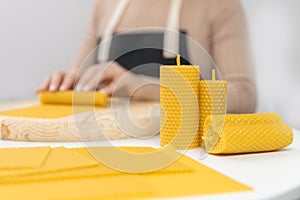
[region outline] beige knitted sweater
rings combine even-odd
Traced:
[[[187,32],[188,36],[204,47],[216,63],[223,79],[228,82],[227,100],[228,112],[233,113],[246,113],[255,111],[256,103],[256,89],[251,60],[249,58],[248,37],[245,16],[241,4],[239,0],[183,0],[180,17],[179,27]],[[166,25],[168,10],[170,6],[170,0],[131,0],[119,23],[116,28],[115,32],[120,32],[138,28],[149,27],[157,27],[164,28]],[[73,66],[79,67],[86,57],[97,44],[99,38],[105,29],[118,2],[118,0],[96,0],[93,9],[84,40]],[[193,64],[200,65],[201,73],[208,77],[209,68],[202,66],[201,56],[193,55],[191,57]],[[192,49],[189,53],[193,54]]]

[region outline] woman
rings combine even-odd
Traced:
[[[138,99],[146,99],[159,100],[159,79],[156,73],[142,75],[143,69],[138,72],[130,71],[134,66],[143,65],[148,63],[171,64],[174,59],[163,50],[155,50],[148,48],[130,52],[120,56],[111,56],[114,48],[128,47],[135,43],[145,43],[149,40],[161,43],[171,51],[176,48],[176,38],[172,32],[154,35],[150,32],[139,32],[131,34],[119,34],[117,39],[110,39],[111,34],[147,27],[169,28],[173,30],[178,30],[202,45],[214,60],[223,79],[228,82],[227,97],[227,111],[231,113],[249,113],[255,111],[256,99],[255,83],[248,53],[247,40],[247,31],[244,13],[239,0],[96,0],[83,43],[76,60],[71,69],[58,72],[46,77],[38,91],[48,90],[53,91],[74,89],[79,91],[100,90],[111,95],[114,91],[116,95],[133,96]],[[201,63],[201,57],[190,46],[186,40],[179,36],[179,54],[186,54],[184,62],[195,64]],[[98,63],[90,66],[86,59],[97,45],[100,38],[103,42],[100,46],[97,58]],[[210,71],[210,67],[201,65],[201,75]],[[80,67],[83,63],[88,66],[85,71]],[[157,72],[157,68],[153,66],[152,71]],[[138,88],[139,84],[147,86]]]

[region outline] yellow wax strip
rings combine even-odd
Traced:
[[[63,147],[58,147],[60,148],[55,148],[51,150],[43,164],[40,168],[31,169],[27,169],[5,170],[0,170],[0,175],[1,179],[6,179],[10,178],[12,179],[18,177],[30,175],[47,173],[60,171],[74,169],[89,167],[97,166],[99,162],[94,159],[88,158],[80,154],[69,149],[67,149]],[[15,157],[16,160],[21,160],[23,159],[19,156]]]
[[[50,147],[37,147],[35,148],[16,148],[0,149],[0,170],[7,169],[21,169],[26,168],[24,169],[36,168],[42,165],[47,156],[50,151]]]
[[[282,119],[277,113],[268,113],[266,114],[255,114],[233,115],[213,115],[207,118],[205,122],[204,131],[205,134],[203,138],[207,151],[212,154],[227,154],[248,153],[257,152],[274,151],[286,147],[292,143],[293,139],[293,134],[292,130]]]
[[[73,105],[71,104],[78,105],[87,105],[106,106],[108,99],[107,94],[98,92],[81,92],[68,91],[64,92],[43,92],[39,93],[39,99],[41,103],[46,104],[62,104]]]
[[[36,106],[30,107],[11,110],[6,111],[2,111],[0,112],[0,116],[20,117],[27,118],[39,118],[52,119],[65,117],[73,115],[78,113],[92,111],[95,109],[99,109],[100,108],[95,108],[92,106],[81,106],[63,105],[39,105],[41,106]]]

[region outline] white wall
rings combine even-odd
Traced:
[[[79,47],[80,41],[82,37],[89,12],[92,4],[92,0],[0,0],[0,95],[0,100],[5,100],[26,99],[35,97],[33,91],[41,82],[43,77],[54,70],[69,67],[76,51]]]
[[[92,0],[1,0],[0,1],[0,100],[9,100],[35,98],[33,90],[45,75],[57,69],[65,68],[69,66],[80,43]],[[259,92],[259,102],[258,111],[263,112],[277,111],[294,127],[300,128],[300,80],[300,52],[300,15],[298,11],[300,0],[243,0],[249,21]]]
[[[248,17],[254,57],[258,87],[259,99],[258,112],[277,112],[282,115],[285,120],[294,127],[300,128],[300,54],[300,15],[299,10],[300,4],[300,0],[244,0],[245,9]]]

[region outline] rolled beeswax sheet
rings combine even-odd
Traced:
[[[35,148],[14,148],[0,149],[0,170],[22,169],[28,169],[32,168],[34,169],[42,165],[44,162],[47,156],[50,151],[50,147],[37,147]]]
[[[146,196],[150,196],[154,191],[151,186],[140,177],[136,175],[128,174],[120,176],[114,176],[91,178],[77,179],[63,180],[39,182],[24,183],[0,185],[1,199],[10,200],[16,200],[20,199],[25,200],[39,200],[43,199],[52,200],[82,200],[89,199],[87,200],[96,199],[94,200],[102,199],[106,200],[125,199],[130,199],[135,198],[140,199]]]
[[[94,106],[92,105],[101,106],[106,106],[108,99],[107,94],[98,92],[82,92],[66,91],[64,92],[43,92],[39,93],[39,99],[41,103],[46,104],[53,104],[80,105],[87,105]]]
[[[73,107],[70,105],[40,105],[38,106],[30,107],[11,110],[6,111],[2,111],[0,112],[0,116],[12,117],[29,118],[34,118],[51,119],[55,119],[70,116],[74,114],[78,113],[85,112],[93,111],[95,108],[91,106],[76,106],[76,113],[73,111]]]
[[[200,136],[201,138],[204,134],[204,126],[205,120],[208,116],[212,116],[216,115],[223,116],[223,118],[225,118],[227,105],[226,107],[226,99],[227,83],[224,81],[200,81],[199,86],[199,95],[200,117],[200,124],[199,128]],[[213,116],[211,120],[214,120]],[[219,125],[222,127],[222,124]]]
[[[94,159],[89,158],[71,150],[63,147],[58,147],[60,148],[55,148],[51,150],[51,151],[48,155],[44,163],[41,167],[33,169],[27,169],[5,170],[0,170],[0,175],[1,179],[4,179],[18,177],[35,174],[40,174],[67,170],[74,169],[89,167],[97,166],[98,162]]]
[[[176,149],[183,149],[196,148],[200,146],[199,140],[200,138],[198,134],[199,118],[199,106],[198,102],[199,88],[199,66],[161,66],[160,71],[160,93],[161,115],[160,125],[161,123],[160,137],[161,147],[170,144]]]
[[[210,117],[206,118],[204,129],[205,134],[203,138],[207,151],[212,154],[227,154],[248,153],[257,152],[274,151],[286,147],[292,143],[293,139],[293,134],[292,130],[282,119],[277,113],[267,113],[265,114],[250,114],[236,115],[230,114],[225,116],[225,124],[223,116],[214,116],[214,120]]]

